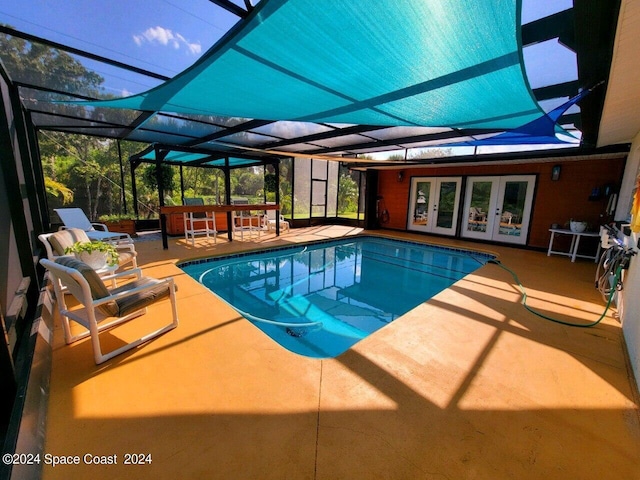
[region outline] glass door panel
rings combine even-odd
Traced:
[[[501,183],[498,197],[500,200],[496,210],[496,220],[494,224],[494,228],[493,239],[513,243],[524,244],[526,240],[532,200],[533,194],[533,187],[534,177],[528,176],[521,177],[512,177],[504,179]]]
[[[456,231],[460,193],[459,195],[461,180],[458,176],[458,178],[440,178],[436,180],[436,186],[437,198],[433,205],[434,223],[431,229],[432,232],[446,235],[455,235]]]
[[[468,179],[466,199],[464,209],[465,214],[463,218],[462,234],[464,237],[490,240],[493,233],[493,227],[494,215],[491,215],[495,208],[497,193],[497,187],[498,179],[495,177],[472,177]]]
[[[326,217],[327,181],[325,180],[321,180],[313,179],[312,182],[311,202],[312,200],[311,209],[311,217]]]
[[[492,182],[486,181],[488,182],[476,182],[472,185],[470,206],[468,210],[469,222],[468,229],[481,232],[487,232],[487,217],[490,205]]]
[[[418,177],[412,179],[411,187],[409,215],[407,225],[409,230],[436,233],[447,235],[455,235],[456,230],[461,179],[459,177],[453,178],[432,178]]]
[[[425,179],[413,178],[411,188],[411,200],[408,227],[410,230],[429,231],[429,217],[431,200],[432,184],[435,181],[431,179]]]

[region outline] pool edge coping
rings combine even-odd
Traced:
[[[398,238],[390,235],[373,233],[367,232],[345,237],[325,239],[319,239],[287,245],[269,246],[261,248],[252,248],[239,252],[215,254],[201,257],[182,260],[178,260],[174,263],[176,267],[181,269],[188,266],[218,261],[231,258],[238,258],[258,253],[263,253],[269,251],[274,251],[289,250],[299,248],[305,248],[311,245],[316,245],[339,242],[350,239],[375,238],[379,238],[397,241],[402,243],[423,246],[427,246],[460,253],[472,253],[489,258],[495,258],[499,257],[499,253],[476,249],[457,247],[439,243],[423,242],[411,239]]]

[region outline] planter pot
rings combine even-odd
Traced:
[[[154,218],[152,219],[143,219],[135,220],[136,231],[155,230],[160,230],[159,218]]]
[[[131,236],[135,236],[136,232],[136,227],[135,220],[130,220],[108,221],[102,222],[107,226],[108,230],[112,232],[123,233],[129,234]]]
[[[86,252],[76,253],[75,255],[77,259],[83,262],[95,270],[98,270],[106,267],[107,263],[107,254],[104,252],[95,251],[90,253]]]
[[[570,230],[575,233],[580,233],[585,231],[587,227],[587,222],[574,221],[570,221]]]

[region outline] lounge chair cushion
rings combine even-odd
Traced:
[[[78,270],[83,276],[89,285],[93,299],[96,300],[112,295],[94,269],[73,257],[67,257],[60,257],[56,259],[56,263],[71,268]],[[98,309],[107,316],[118,316],[119,312],[119,305],[114,301],[99,305]]]
[[[118,308],[118,315],[121,317],[133,312],[144,308],[153,303],[157,300],[169,296],[169,285],[162,283],[158,280],[153,278],[143,277],[143,278],[135,280],[120,287],[115,288],[110,292],[113,294],[131,290],[132,289],[144,286],[156,284],[154,288],[136,293],[116,301]]]
[[[119,250],[118,253],[119,254],[118,263],[120,265],[125,265],[131,262],[134,257],[136,257],[137,253],[126,250]]]
[[[57,256],[65,255],[65,249],[77,242],[90,242],[89,238],[83,230],[74,228],[66,229],[56,232],[49,237],[49,243]]]

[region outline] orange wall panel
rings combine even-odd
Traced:
[[[604,194],[599,200],[591,201],[589,197],[595,188],[600,188],[601,192],[606,185],[611,185],[616,192],[623,174],[626,156],[615,158],[608,158],[577,160],[556,160],[548,162],[481,165],[476,166],[416,167],[403,169],[403,180],[398,182],[398,170],[382,170],[379,175],[378,192],[383,198],[382,203],[389,213],[389,220],[381,227],[400,230],[406,230],[411,178],[418,176],[464,176],[533,174],[537,176],[536,188],[530,228],[528,246],[545,249],[548,245],[550,234],[548,230],[552,224],[557,223],[563,228],[571,218],[588,221],[596,232],[600,224],[611,219],[605,216],[608,199]],[[551,181],[551,172],[554,165],[561,165],[560,179],[556,181]]]

